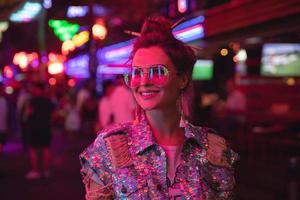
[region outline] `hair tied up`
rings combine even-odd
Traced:
[[[124,34],[125,33],[129,35],[135,36],[136,37],[140,37],[141,35],[141,33],[133,31],[128,30],[124,30]],[[175,22],[175,23],[171,25],[171,29],[173,29],[178,25],[187,19],[184,17],[181,18]]]

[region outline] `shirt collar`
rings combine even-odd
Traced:
[[[133,125],[132,131],[132,144],[134,148],[135,153],[138,154],[142,152],[151,146],[157,144],[154,139],[151,129],[146,119],[143,120]],[[200,146],[205,145],[207,142],[206,141],[208,129],[207,131],[206,128],[202,128],[196,127],[188,122],[187,120],[184,125],[185,132],[185,136],[186,138],[185,143],[192,142],[190,141],[194,141]]]
[[[152,145],[156,144],[153,137],[151,129],[147,121],[145,120],[143,120],[133,125],[131,133],[132,135],[132,144],[134,148],[135,153],[138,154],[142,152]]]

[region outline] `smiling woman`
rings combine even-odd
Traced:
[[[131,56],[132,64],[131,70],[124,75],[126,84],[130,87],[137,103],[135,120],[100,132],[98,137],[93,144],[86,149],[80,156],[83,178],[86,188],[86,199],[231,199],[233,195],[234,181],[233,165],[238,155],[227,146],[225,140],[216,134],[212,129],[194,126],[186,120],[181,108],[181,98],[191,79],[191,74],[196,58],[192,49],[175,38],[172,33],[172,23],[162,16],[152,16],[145,20],[140,36],[136,40]]]

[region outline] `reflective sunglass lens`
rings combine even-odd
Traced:
[[[148,68],[148,72],[144,72],[144,70],[140,68],[136,68],[134,67],[128,72],[124,75],[124,78],[126,85],[132,88],[138,87],[141,83],[143,78],[144,79],[146,75],[147,77],[149,82],[153,83],[152,84],[160,86],[165,84],[168,79],[169,72],[167,68],[165,66],[161,65],[155,65]]]

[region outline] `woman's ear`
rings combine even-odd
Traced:
[[[187,86],[190,80],[189,81],[189,76],[186,74],[182,74],[180,78],[180,87],[181,89],[185,89]]]

